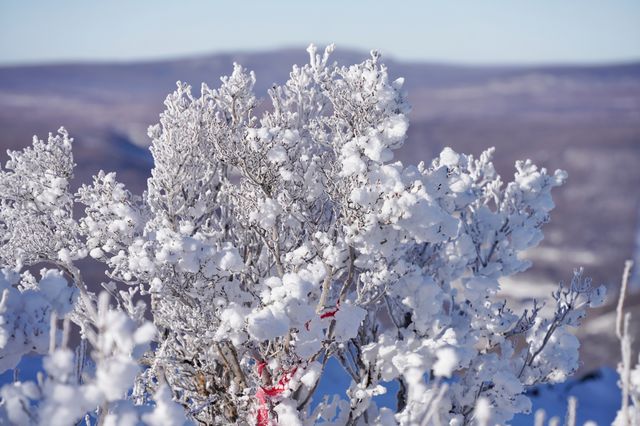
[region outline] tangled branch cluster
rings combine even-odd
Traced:
[[[289,81],[268,91],[273,108],[256,118],[255,76],[238,65],[216,90],[203,85],[198,97],[182,82],[166,100],[160,123],[149,128],[155,164],[144,195],[133,195],[110,173],[101,172],[74,194],[69,189],[73,175],[72,140],[64,130],[20,152],[13,152],[0,176],[0,277],[0,370],[15,368],[21,356],[31,352],[47,354],[38,383],[17,381],[2,388],[1,418],[20,424],[73,424],[88,415],[103,424],[235,424],[332,425],[501,424],[532,407],[524,391],[533,385],[564,380],[577,366],[578,342],[568,329],[579,324],[586,308],[601,303],[605,294],[577,272],[570,284],[554,293],[555,312],[543,317],[538,306],[516,315],[498,297],[499,279],[525,270],[530,264],[518,254],[539,243],[553,203],[550,192],[565,181],[565,172],[548,173],[528,161],[517,162],[514,180],[505,184],[492,167],[492,148],[476,158],[446,148],[432,162],[406,166],[392,158],[406,138],[409,111],[402,79],[391,81],[378,53],[362,63],[342,68],[329,62],[332,46],[320,55],[312,45],[309,64],[292,69]],[[313,396],[330,359],[339,362],[352,381],[345,394]],[[105,264],[108,278],[101,296],[90,292],[77,263],[87,256]],[[386,392],[391,381],[399,387],[396,410],[376,406],[375,397]],[[69,322],[79,327],[83,343],[74,351],[67,347]],[[46,265],[39,282],[28,271]],[[74,205],[85,208],[80,218],[74,217]],[[133,298],[144,295],[150,307]],[[55,331],[61,319],[64,332]]]

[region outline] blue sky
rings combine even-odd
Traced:
[[[122,61],[176,57],[224,51],[257,50],[287,46],[306,46],[310,41],[320,45],[334,41],[339,48],[379,49],[388,55],[407,60],[423,60],[462,63],[593,63],[640,60],[640,0],[472,0],[408,1],[320,0],[316,1],[236,0],[111,0],[107,1],[71,0],[0,0],[0,64],[108,60]]]

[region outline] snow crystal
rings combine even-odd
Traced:
[[[360,307],[347,302],[341,304],[335,315],[336,324],[334,330],[334,334],[337,341],[345,341],[350,339],[356,337],[359,328],[367,313],[367,311]]]
[[[285,399],[275,406],[274,410],[277,414],[278,424],[290,426],[302,426],[303,424],[299,417],[297,408],[297,404],[295,400]]]
[[[171,392],[169,388],[165,383],[159,387],[154,394],[154,400],[156,405],[154,409],[151,413],[143,414],[142,419],[147,426],[179,426],[185,424],[186,422],[185,414],[183,408],[172,400]]]
[[[454,150],[449,147],[445,147],[440,154],[440,163],[448,167],[452,167],[457,166],[460,160],[460,155],[455,152]]]
[[[484,426],[488,425],[491,417],[491,403],[488,399],[484,397],[480,397],[476,402],[474,410],[474,415],[476,422],[480,425],[484,425]]]
[[[252,337],[259,341],[273,339],[286,335],[289,330],[289,320],[282,311],[275,312],[267,306],[250,314],[247,319],[248,325],[247,330]]]
[[[434,374],[439,377],[450,377],[457,368],[458,366],[458,356],[454,348],[448,347],[440,349],[436,352],[437,360],[433,367]]]
[[[306,387],[312,388],[316,384],[320,377],[322,370],[322,364],[316,361],[310,363],[305,370],[304,374],[300,380]]]
[[[272,163],[277,164],[287,162],[288,158],[286,150],[283,146],[276,145],[268,151],[267,155],[267,159]]]

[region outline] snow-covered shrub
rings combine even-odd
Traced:
[[[602,302],[603,288],[593,289],[577,270],[570,284],[554,293],[555,312],[543,318],[537,305],[517,315],[498,297],[499,279],[525,270],[530,264],[518,254],[540,242],[552,205],[551,190],[565,182],[565,172],[550,173],[528,161],[517,162],[514,180],[505,184],[492,167],[492,148],[476,158],[446,148],[431,162],[405,166],[392,158],[407,134],[409,109],[401,78],[391,82],[377,52],[362,63],[342,68],[328,61],[332,46],[320,55],[312,45],[308,65],[294,66],[288,82],[269,91],[272,105],[260,118],[255,116],[254,75],[237,65],[217,90],[203,85],[198,96],[183,82],[166,100],[160,123],[149,128],[154,165],[145,194],[133,195],[110,173],[101,172],[73,195],[68,188],[73,174],[72,141],[64,130],[11,157],[0,177],[0,264],[4,267],[0,359],[3,370],[14,367],[19,356],[29,351],[47,352],[42,337],[54,329],[39,383],[17,381],[2,388],[2,416],[18,423],[43,423],[55,417],[60,424],[72,424],[88,413],[106,424],[177,424],[186,419],[201,424],[361,425],[507,423],[514,414],[531,410],[525,391],[531,385],[564,380],[577,366],[578,342],[568,329],[579,324],[586,308]],[[346,393],[313,398],[329,359],[337,360],[352,380]],[[89,291],[76,262],[89,256],[105,264],[109,281],[102,284],[116,304]],[[84,342],[74,354],[55,334],[56,317],[78,324]],[[389,381],[399,385],[396,411],[377,407],[373,397],[386,392]],[[53,266],[37,284],[24,268],[41,265]],[[132,302],[137,293],[148,298],[154,329],[144,320],[146,305]],[[85,346],[95,367],[83,369]],[[85,206],[82,218],[73,217],[77,205]]]

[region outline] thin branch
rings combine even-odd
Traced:
[[[616,310],[616,333],[617,337],[621,340],[623,336],[622,332],[623,332],[622,326],[623,320],[623,310],[624,300],[626,296],[626,292],[631,269],[633,265],[633,261],[627,260],[625,263],[619,296],[618,302]]]

